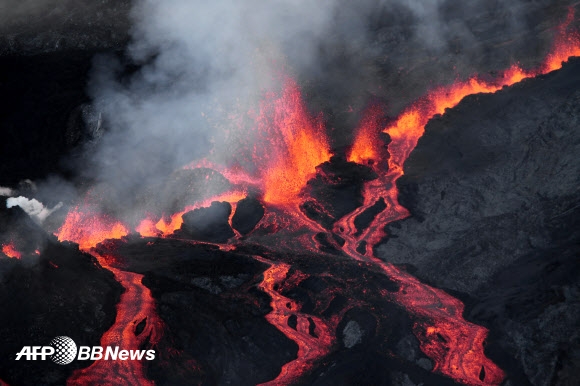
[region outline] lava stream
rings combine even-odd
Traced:
[[[114,347],[118,346],[121,350],[139,350],[146,341],[153,345],[159,341],[162,324],[155,311],[155,303],[149,289],[142,284],[143,275],[124,271],[110,267],[107,267],[115,276],[125,289],[117,306],[117,315],[114,325],[101,337],[101,346],[106,348],[108,346]],[[107,384],[142,385],[155,385],[152,381],[145,378],[142,362],[138,360],[103,360],[96,360],[92,365],[87,368],[75,371],[67,381],[67,385],[103,384],[105,380]],[[145,328],[137,336],[136,327],[141,321],[145,321]],[[102,266],[105,259],[100,259]]]
[[[93,213],[89,211],[85,212],[78,207],[68,213],[67,217],[57,236],[60,241],[72,241],[79,244],[80,249],[95,256],[103,267],[111,271],[114,275],[116,280],[124,287],[125,291],[117,305],[117,314],[115,322],[107,332],[101,337],[101,346],[105,348],[109,346],[118,347],[122,350],[139,350],[146,341],[154,345],[162,335],[162,323],[156,313],[154,300],[149,289],[142,284],[143,275],[124,271],[109,266],[107,257],[99,255],[92,247],[107,239],[119,239],[128,234],[127,228],[122,224],[107,217]],[[100,359],[87,368],[75,371],[66,383],[71,385],[104,384],[125,384],[154,385],[145,377],[142,363],[137,360],[108,360]],[[135,333],[137,325],[142,322],[146,324],[140,334]]]
[[[320,318],[299,312],[299,304],[295,301],[281,295],[274,288],[281,285],[287,277],[290,268],[288,264],[271,262],[259,257],[255,259],[271,265],[263,274],[264,278],[259,287],[271,297],[271,303],[272,311],[266,316],[267,320],[289,338],[298,344],[299,348],[297,358],[283,366],[277,378],[263,384],[275,386],[293,384],[302,375],[313,367],[315,360],[321,358],[329,353],[334,343],[334,335],[332,331],[337,326],[329,326]],[[296,330],[288,325],[288,319],[293,315],[297,317]],[[315,324],[315,332],[317,338],[309,334],[310,320]]]

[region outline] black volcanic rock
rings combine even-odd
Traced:
[[[82,0],[70,1],[50,0],[38,1],[22,0],[3,0],[2,21],[0,25],[0,55],[21,54],[32,55],[51,52],[63,52],[71,49],[91,51],[122,47],[128,41],[130,24],[129,19],[129,12],[133,2],[129,0],[104,0],[100,1]]]
[[[376,174],[368,167],[351,162],[347,162],[344,157],[333,156],[330,160],[318,166],[316,176],[308,182],[306,189],[306,199],[300,208],[309,217],[329,229],[334,222],[363,204],[363,200],[361,190],[364,182],[377,178]]]
[[[237,203],[236,210],[232,218],[232,227],[243,235],[248,234],[258,223],[264,215],[265,211],[260,201],[255,198],[248,197],[241,200]]]
[[[50,360],[40,361],[15,360],[16,354],[25,346],[44,346],[57,336],[69,336],[79,345],[91,346],[99,345],[102,334],[113,324],[116,314],[115,306],[119,299],[123,289],[110,272],[102,268],[93,256],[80,252],[75,244],[59,243],[54,236],[46,234],[18,208],[10,209],[0,209],[0,224],[7,233],[2,233],[1,245],[10,241],[22,255],[20,259],[8,258],[0,252],[0,307],[2,315],[0,319],[0,379],[11,385],[63,384],[73,371],[91,365],[91,361],[76,361],[66,366],[57,365]]]
[[[235,235],[229,224],[229,217],[231,213],[231,205],[227,202],[219,202],[213,201],[209,208],[201,208],[188,212],[183,215],[183,223],[181,229],[176,234],[191,238],[196,240],[223,243]]]
[[[580,59],[572,59],[562,70],[524,82],[491,95],[475,95],[465,98],[457,107],[434,119],[427,125],[425,134],[405,164],[405,176],[399,180],[400,202],[411,211],[413,217],[388,226],[389,240],[377,249],[378,256],[389,262],[413,264],[417,276],[437,287],[466,293],[467,315],[478,323],[492,327],[489,347],[500,347],[518,360],[513,362],[492,351],[491,355],[516,384],[569,384],[570,374],[580,371],[577,354],[580,350],[577,327],[580,317],[577,307],[580,290],[580,261],[577,247],[580,243],[580,156]]]

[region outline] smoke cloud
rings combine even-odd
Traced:
[[[131,13],[131,42],[124,56],[100,56],[95,59],[89,90],[106,132],[97,145],[88,148],[87,162],[80,167],[81,175],[94,181],[108,210],[121,211],[140,205],[134,199],[145,191],[157,191],[172,172],[194,160],[206,156],[214,149],[212,156],[231,161],[236,155],[230,149],[237,140],[251,135],[247,125],[233,125],[250,110],[256,109],[265,91],[279,90],[285,74],[297,78],[316,96],[309,101],[312,110],[326,110],[330,127],[338,128],[343,137],[354,128],[358,115],[341,113],[353,105],[359,112],[372,94],[387,100],[392,111],[396,111],[431,86],[425,81],[443,83],[444,79],[456,76],[455,71],[441,71],[441,67],[450,68],[463,61],[477,64],[491,59],[483,55],[490,45],[499,44],[525,25],[519,2],[480,1],[461,3],[444,0],[366,0],[355,2],[340,0],[207,1],[185,0],[142,0],[136,2]],[[505,68],[499,61],[490,67]],[[533,5],[539,10],[546,1]],[[473,73],[474,65],[468,65],[466,70]],[[512,61],[508,54],[502,60]]]
[[[45,207],[42,203],[35,199],[29,199],[20,195],[19,197],[11,197],[6,200],[6,204],[7,208],[11,208],[17,206],[21,208],[35,221],[40,224],[51,214],[55,211],[59,209],[63,206],[62,201],[56,205],[51,209]]]

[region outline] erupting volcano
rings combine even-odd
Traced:
[[[205,158],[192,160],[144,193],[136,194],[133,207],[116,208],[107,200],[108,186],[87,189],[83,198],[71,205],[53,235],[20,253],[13,241],[2,242],[2,254],[19,261],[46,258],[41,268],[59,275],[59,262],[53,258],[55,243],[70,249],[72,241],[93,269],[110,271],[124,291],[116,301],[116,313],[100,338],[101,347],[118,346],[126,350],[155,349],[157,362],[100,360],[71,370],[66,384],[223,384],[242,378],[241,384],[257,383],[267,385],[328,384],[339,378],[347,384],[358,384],[358,375],[349,374],[349,360],[367,363],[370,373],[379,375],[359,382],[376,382],[388,368],[414,375],[416,384],[501,385],[503,381],[517,382],[519,368],[512,364],[514,353],[505,354],[486,346],[493,331],[492,322],[482,326],[465,313],[476,302],[468,296],[433,284],[406,265],[396,265],[376,250],[391,237],[386,225],[396,226],[413,213],[400,203],[399,179],[405,175],[405,164],[423,136],[429,122],[459,105],[466,97],[476,94],[501,94],[517,83],[532,82],[562,68],[571,57],[580,56],[580,38],[573,28],[575,9],[571,8],[565,20],[556,28],[552,48],[536,68],[526,69],[517,63],[502,71],[478,75],[435,87],[390,118],[387,106],[377,97],[362,110],[348,146],[335,148],[327,114],[313,113],[299,81],[283,75],[281,90],[264,92],[260,105],[243,116],[252,121],[249,128],[240,128],[240,141],[234,155],[210,154]],[[544,242],[530,237],[529,244]],[[576,296],[563,290],[561,297]],[[527,150],[535,139],[526,139]],[[564,215],[550,213],[550,220]],[[185,190],[175,194],[175,186]]]

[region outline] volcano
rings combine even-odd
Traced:
[[[8,199],[0,212],[0,308],[0,385],[548,385],[576,385],[579,367],[579,201],[580,39],[576,4],[522,5],[534,32],[501,31],[501,45],[493,33],[497,8],[481,9],[466,25],[485,30],[477,44],[499,52],[465,70],[455,68],[454,79],[427,79],[430,72],[447,66],[445,60],[418,61],[408,49],[409,66],[400,68],[394,81],[393,68],[406,54],[384,36],[404,40],[409,31],[372,13],[362,18],[373,43],[394,53],[373,57],[376,70],[359,73],[379,75],[360,93],[347,78],[340,85],[284,56],[286,64],[268,58],[276,68],[257,99],[202,103],[203,111],[188,115],[197,105],[184,84],[202,95],[214,86],[205,78],[223,76],[220,63],[196,73],[192,85],[163,49],[152,54],[138,44],[144,9],[106,3],[94,5],[97,43],[87,44],[84,29],[70,35],[57,29],[41,37],[70,45],[64,50],[15,29],[17,45],[7,45],[0,62],[3,68],[0,89],[12,95],[2,107],[3,161],[0,193]],[[78,345],[71,361],[63,366],[25,349],[51,347],[52,338],[67,336]],[[350,51],[320,44],[321,61],[336,61],[327,73],[344,74],[357,59],[337,60]],[[211,135],[207,141],[178,118],[184,104],[188,123],[200,118]],[[273,43],[261,41],[250,63],[258,67]],[[442,1],[446,23],[454,25],[459,11]],[[523,59],[514,62],[501,56],[508,45]],[[155,72],[164,63],[170,70],[166,79]],[[164,115],[160,132],[157,117],[165,108],[176,115]],[[115,68],[108,78],[98,66]],[[131,95],[136,90],[154,101]],[[101,90],[107,90],[105,101],[98,101]],[[130,39],[129,20],[136,24]],[[119,123],[139,130],[115,128]],[[108,24],[114,36],[103,35]]]

